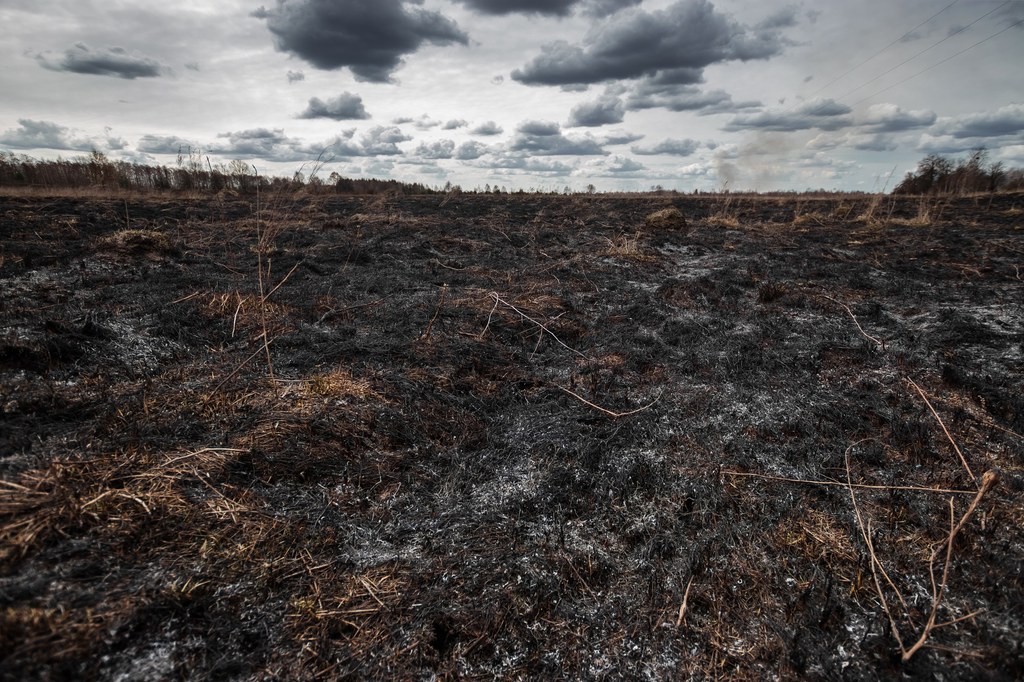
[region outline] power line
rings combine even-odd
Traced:
[[[1011,24],[991,35],[944,59],[900,81],[857,101],[852,105],[854,106],[883,93],[929,71],[994,38],[1018,26],[1024,24],[1024,18]]]
[[[898,69],[934,48],[968,29],[1009,4],[1014,0],[1006,0],[1006,1],[969,24],[962,27],[903,61],[841,96],[840,99],[845,98]]]
[[[847,97],[900,68],[918,57],[959,34],[1006,6],[1012,4],[1013,0],[1007,0],[969,24],[948,35],[886,71],[872,78],[837,98],[832,98],[824,102],[811,111],[806,113],[807,116],[815,116],[831,106],[835,102]],[[906,81],[967,51],[974,46],[971,46],[940,62],[918,73],[875,94],[880,94]],[[980,44],[1022,22],[1018,22],[976,44]],[[858,103],[862,102],[869,97],[858,101]]]
[[[874,53],[863,61],[843,72],[809,95],[808,98],[813,97],[827,88],[871,61],[890,48],[899,43],[912,34],[918,29],[930,22],[959,2],[959,0],[954,0],[952,2],[914,27],[907,31],[884,47]]]

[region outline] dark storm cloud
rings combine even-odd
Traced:
[[[568,16],[577,6],[585,16],[602,17],[610,15],[628,7],[639,5],[643,0],[454,0],[477,12],[490,15],[506,15],[516,13],[558,16]]]
[[[1024,104],[1010,104],[991,111],[969,114],[942,120],[936,127],[935,133],[939,135],[947,135],[958,139],[971,138],[988,138],[1009,136],[1024,133]]]
[[[565,16],[570,13],[574,5],[578,4],[579,0],[454,0],[479,13],[493,15],[506,15],[516,13],[522,13],[561,16]]]
[[[625,104],[621,98],[605,96],[591,102],[584,102],[574,107],[571,111],[568,126],[573,127],[597,127],[605,125],[620,123],[623,121],[625,113]]]
[[[754,26],[756,30],[771,30],[796,26],[798,22],[799,7],[791,5],[781,8]]]
[[[760,113],[736,116],[722,128],[727,131],[756,130],[782,132],[789,132],[812,129],[835,130],[853,125],[851,108],[831,99],[809,101],[796,109],[788,110],[765,111]]]
[[[94,75],[99,75],[130,79],[161,76],[168,69],[156,60],[137,54],[132,54],[120,47],[103,48],[94,50],[83,43],[79,43],[66,51],[61,59],[55,60],[45,53],[35,55],[36,59],[44,68],[55,71]]]
[[[640,5],[643,0],[587,0],[582,3],[581,12],[583,15],[595,17],[605,17],[630,7],[634,7]]]
[[[526,152],[542,156],[553,155],[605,155],[609,154],[602,147],[600,141],[589,136],[577,137],[569,137],[562,134],[557,123],[538,121],[527,121],[520,124],[517,128],[517,132],[509,144],[508,149],[513,152]]]
[[[297,117],[305,119],[325,118],[335,120],[359,120],[371,118],[366,110],[361,97],[346,91],[337,96],[324,101],[316,97],[311,98],[306,109]]]
[[[389,82],[393,72],[401,66],[404,56],[415,52],[425,43],[439,45],[468,44],[468,36],[451,20],[439,13],[412,6],[421,4],[421,0],[279,0],[273,9],[260,8],[252,15],[267,21],[268,28],[274,35],[277,49],[297,56],[319,69],[332,70],[348,67],[359,81]]]
[[[502,134],[504,131],[498,124],[493,121],[488,121],[475,127],[470,130],[471,134],[482,136],[494,136]]]
[[[44,149],[82,151],[88,151],[99,146],[94,141],[87,138],[77,136],[68,128],[52,122],[27,119],[18,119],[19,128],[9,129],[0,135],[0,146],[15,149]]]
[[[734,60],[765,59],[780,54],[787,41],[774,29],[750,29],[725,14],[717,12],[710,0],[680,0],[666,9],[648,12],[638,10],[625,14],[619,20],[602,22],[591,30],[579,46],[560,41],[543,45],[540,54],[524,67],[512,72],[513,79],[528,85],[592,84],[615,79],[630,79],[654,75],[661,71],[677,69],[700,70],[712,64]]]
[[[692,155],[700,146],[700,142],[692,139],[667,139],[650,148],[644,148],[635,146],[630,149],[634,154],[643,155],[671,155],[684,157]]]

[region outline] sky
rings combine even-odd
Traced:
[[[122,161],[175,164],[180,151],[217,164],[243,160],[265,174],[336,173],[467,188],[640,190],[784,190],[831,189],[876,192],[890,189],[928,153],[959,157],[982,145],[993,162],[1024,167],[1024,0],[979,0],[513,0],[265,0],[0,0],[0,150],[42,158],[73,158],[95,150]]]

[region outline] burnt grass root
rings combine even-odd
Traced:
[[[932,224],[913,220],[920,200],[899,199],[883,218],[866,217],[869,198],[675,197],[464,197],[268,198],[257,221],[253,201],[237,199],[0,199],[0,675],[4,679],[661,679],[1019,679],[1024,677],[1024,401],[1024,235],[1019,195],[950,201]],[[943,575],[951,513],[961,517],[986,471],[999,476],[955,538],[941,600],[925,647],[903,662],[898,641],[916,642],[937,600],[929,574]],[[686,218],[663,223],[645,217],[673,206]]]

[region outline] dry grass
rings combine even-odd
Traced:
[[[649,228],[656,229],[681,229],[687,227],[687,222],[683,214],[678,208],[670,207],[648,214],[645,218],[645,223]]]
[[[141,254],[164,255],[173,253],[176,249],[169,238],[162,233],[154,230],[132,229],[123,229],[101,238],[97,242],[98,247],[108,252],[137,255]]]

